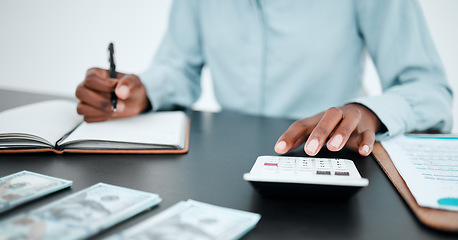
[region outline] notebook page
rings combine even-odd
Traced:
[[[84,140],[94,140],[118,142],[139,143],[167,145],[179,145],[184,141],[186,133],[186,125],[187,117],[184,112],[175,111],[171,112],[154,112],[143,114],[130,118],[116,119],[103,122],[91,123],[83,123],[65,139],[59,145],[63,145]]]
[[[0,136],[3,137],[7,134],[14,134],[30,134],[40,137],[46,140],[53,146],[59,139],[79,124],[84,119],[76,113],[76,103],[68,100],[51,100],[27,105],[0,112]]]
[[[442,135],[421,135],[419,136],[411,135],[397,137],[386,141],[382,141],[383,146],[389,155],[396,168],[404,180],[415,199],[420,206],[434,208],[449,210],[458,211],[458,136]]]

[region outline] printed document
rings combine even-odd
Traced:
[[[447,210],[458,211],[458,136],[452,135],[415,135],[402,135],[386,141],[381,141],[383,146],[389,155],[396,168],[406,183],[412,194],[420,206]]]

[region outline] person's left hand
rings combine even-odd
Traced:
[[[351,150],[355,151],[364,156],[368,156],[372,151],[375,140],[375,135],[383,125],[377,116],[370,110],[362,105],[353,103],[338,108],[334,107],[311,117],[302,119],[294,122],[278,140],[275,146],[275,151],[279,154],[283,154],[298,147],[305,142],[304,149],[307,154],[311,156],[315,156],[327,141],[326,147],[331,151],[339,151],[345,146]]]

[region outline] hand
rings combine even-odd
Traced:
[[[327,141],[326,147],[331,151],[339,151],[345,146],[351,150],[355,151],[364,156],[368,156],[372,151],[375,140],[375,134],[383,125],[376,115],[372,111],[360,104],[348,104],[338,108],[334,107],[327,110],[314,116],[294,122],[278,140],[275,146],[275,151],[280,154],[283,154],[298,147],[305,142],[304,151],[311,156],[315,156]]]
[[[150,107],[150,103],[147,97],[145,88],[137,75],[118,73],[117,79],[109,78],[108,70],[97,68],[92,68],[87,71],[85,80],[77,87],[75,94],[80,101],[77,106],[77,112],[84,116],[84,120],[87,122],[98,122],[108,120],[114,118],[122,118],[134,116]],[[113,107],[111,101],[111,94],[113,90],[118,98],[117,109],[116,113],[113,111]]]

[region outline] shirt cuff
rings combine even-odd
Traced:
[[[357,103],[363,105],[369,109],[378,117],[382,124],[386,127],[387,131],[382,133],[376,133],[376,141],[387,139],[406,132],[411,128],[412,123],[409,123],[409,120],[414,122],[414,114],[412,109],[407,101],[399,96],[386,94],[384,95],[367,97],[363,97],[354,99],[347,103]]]

